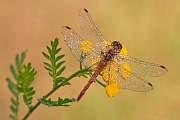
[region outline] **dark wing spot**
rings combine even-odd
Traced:
[[[87,12],[88,14],[88,11],[85,7],[84,9],[86,13]]]
[[[71,28],[69,26],[65,26],[66,28],[70,30]]]
[[[165,66],[160,65],[161,68],[166,69]]]
[[[148,83],[149,85],[153,87],[153,86],[149,81]]]

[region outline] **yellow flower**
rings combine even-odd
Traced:
[[[116,81],[116,77],[115,79],[117,73],[115,72],[118,70],[122,71],[121,72],[121,77],[125,79],[125,80],[129,80],[128,79],[130,75],[130,70],[131,72],[130,66],[127,62],[121,63],[123,64],[118,64],[117,61],[111,60],[113,61],[108,62],[107,66],[102,70],[102,76],[103,80],[107,83],[105,90],[106,90],[106,93],[108,97],[112,97],[116,96],[119,91],[120,87],[120,84]],[[128,55],[128,52],[125,46],[123,45],[122,44],[122,48],[119,54]],[[109,48],[111,47],[110,45]],[[109,66],[112,65],[114,66]]]
[[[116,68],[114,66],[116,64],[115,61],[112,60],[111,63],[109,61],[102,71],[102,77],[105,82],[108,83],[111,81],[114,81],[115,80],[115,76]],[[113,66],[113,67],[109,65],[113,64]]]
[[[124,78],[124,80],[128,80],[129,78],[131,69],[129,64],[127,62],[123,62],[125,63],[120,64],[119,69],[120,70],[122,74],[121,75],[122,78]]]
[[[116,71],[118,68],[119,67],[115,68],[117,66],[114,66],[116,63],[115,61],[111,61],[111,62],[112,63],[108,62],[106,67],[102,70],[102,77],[103,79],[106,83],[107,84],[105,89],[106,91],[107,96],[110,97],[116,96],[120,88],[120,86],[118,82],[117,83],[115,76],[116,78]],[[113,64],[113,66],[110,66],[111,65]]]
[[[119,91],[120,87],[119,83],[115,81],[112,81],[108,84],[107,84],[105,88],[107,96],[109,97],[113,97],[117,95]]]
[[[128,55],[128,52],[125,46],[122,44],[122,48],[120,52],[120,54],[127,55]]]
[[[130,75],[131,70],[130,65],[126,62],[123,63],[119,65],[119,69],[121,72],[122,73],[121,76],[123,78],[126,80],[128,80]],[[125,46],[122,44],[122,51],[121,49],[120,54],[127,55],[128,55],[128,52]]]
[[[95,71],[97,70],[98,63],[94,64],[95,62],[93,61],[97,61],[98,57],[99,56],[94,56],[96,57],[92,57],[89,62],[90,65],[92,70]]]
[[[107,44],[109,48],[113,48],[112,47],[110,42],[106,42],[106,44]]]
[[[92,43],[88,40],[83,40],[80,44],[80,48],[82,51],[83,52],[87,55],[89,55],[93,47],[94,47]]]

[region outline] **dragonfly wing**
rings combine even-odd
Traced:
[[[85,39],[89,40],[94,44],[95,48],[97,51],[106,52],[108,48],[108,47],[107,43],[106,43],[104,38],[100,31],[98,30],[90,15],[91,14],[87,11],[88,10],[84,8],[80,10],[79,13],[80,22],[81,30],[85,38]]]
[[[82,62],[85,67],[89,67],[100,61],[101,52],[100,51],[96,51],[93,45],[92,47],[92,44],[90,44],[82,39],[81,36],[80,36],[71,28],[67,26],[63,26],[61,29],[61,33],[63,34],[64,38],[64,39],[66,43],[70,49],[72,53],[78,61]],[[82,42],[86,42],[86,44],[84,44],[84,48],[91,51],[90,52],[88,55],[81,49],[80,45]]]
[[[104,78],[108,78],[107,80],[112,80],[116,81],[120,84],[120,88],[123,89],[127,89],[140,92],[144,92],[149,91],[153,89],[153,85],[149,82],[137,75],[132,73],[127,70],[124,70],[120,67],[123,67],[119,65],[114,61],[107,64],[111,64],[105,67],[107,73],[103,75],[107,75],[108,76],[103,76],[103,80]],[[107,81],[109,82],[111,82],[111,81]],[[104,69],[103,71],[105,71]],[[107,82],[106,80],[105,81]]]
[[[168,71],[164,66],[157,64],[147,62],[139,60],[135,58],[128,56],[120,54],[116,55],[118,56],[115,56],[114,60],[118,62],[118,64],[126,63],[128,64],[130,68],[130,72],[133,74],[135,74],[142,77],[147,76],[153,77],[157,77],[163,75]],[[124,69],[126,69],[125,67]]]
[[[93,50],[92,50],[90,55],[86,56],[84,60],[83,59],[83,64],[87,65],[85,66],[87,67],[91,67],[92,69],[93,65],[95,67],[94,70],[98,67],[97,66],[102,58],[101,55],[101,53],[97,51]]]
[[[80,44],[83,40],[74,30],[67,26],[63,26],[61,29],[61,33],[63,34],[64,38],[64,40],[69,47],[72,53],[78,61],[81,61],[82,52],[79,45],[80,45]]]
[[[130,73],[130,76],[129,74],[128,79],[124,79],[123,74],[120,70],[116,72],[116,82],[117,80],[120,84],[120,88],[125,89],[127,89],[140,92],[144,92],[149,91],[154,89],[153,85],[149,82],[139,76],[135,74]]]

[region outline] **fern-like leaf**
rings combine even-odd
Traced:
[[[25,64],[22,71],[19,71],[19,83],[17,89],[18,87],[19,92],[22,92],[23,94],[23,99],[27,106],[28,106],[28,107],[30,111],[33,106],[32,105],[32,100],[34,93],[35,95],[35,90],[34,92],[33,87],[30,87],[31,82],[33,81],[35,76],[37,73],[31,66],[31,63],[28,63],[26,66]]]
[[[57,87],[59,82],[59,78],[63,71],[65,70],[66,66],[61,66],[66,62],[64,61],[59,61],[66,55],[57,55],[61,50],[61,48],[57,48],[57,47],[59,43],[58,38],[54,38],[56,39],[53,41],[51,41],[51,48],[48,46],[47,45],[48,54],[44,52],[42,52],[42,53],[46,59],[48,59],[50,62],[51,63],[43,62],[44,63],[44,67],[49,73],[49,74],[53,79],[53,88],[56,88]]]
[[[47,101],[45,97],[42,98],[37,100],[40,102],[40,103],[46,105],[50,107],[52,106],[53,107],[63,106],[66,107],[71,106],[67,103],[69,103],[77,101],[73,98],[69,99],[70,98],[61,99],[59,96],[58,101],[52,101],[50,97]]]
[[[14,83],[13,80],[8,77],[7,76],[6,80],[8,84],[8,87],[11,92],[13,95],[13,97],[11,97],[11,101],[12,105],[11,103],[10,108],[12,112],[13,113],[8,116],[13,120],[18,120],[18,116],[19,100],[19,92],[17,88],[17,84],[19,83],[19,75],[18,71],[20,71],[22,69],[24,60],[26,56],[26,50],[24,53],[23,51],[20,57],[17,53],[15,60],[15,66],[11,64],[10,67],[10,69],[14,79]]]

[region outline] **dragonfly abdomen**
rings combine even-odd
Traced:
[[[76,100],[77,101],[79,101],[83,96],[87,90],[94,81],[98,75],[107,64],[108,63],[104,60],[101,60],[99,64],[97,69],[93,74],[86,85],[85,85],[83,89],[78,96]]]

